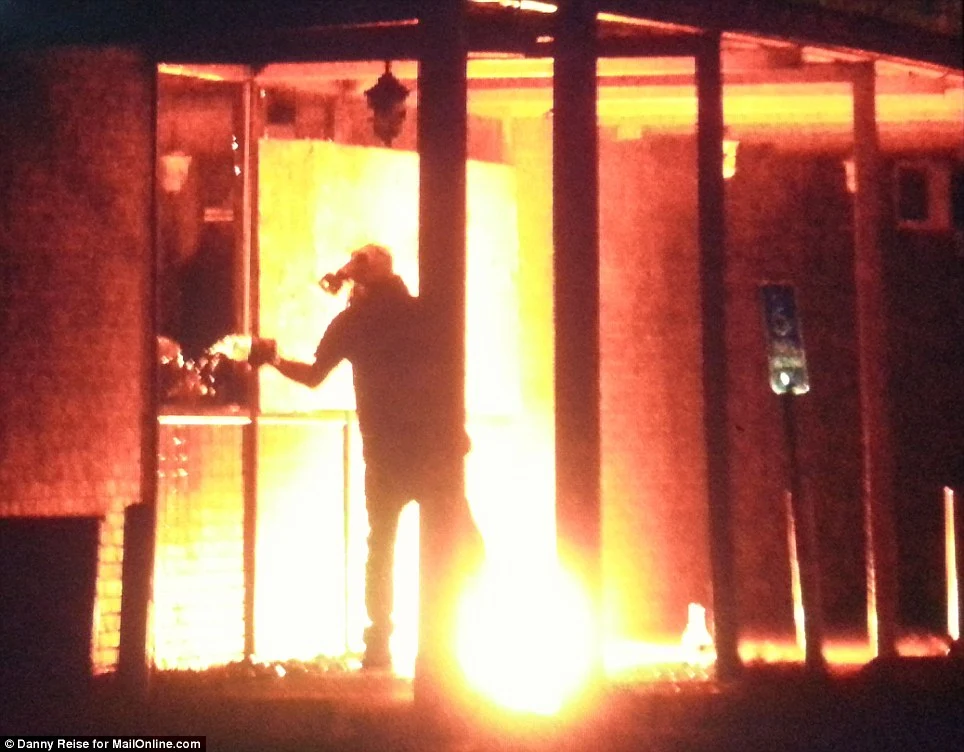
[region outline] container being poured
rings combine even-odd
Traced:
[[[252,347],[253,339],[252,335],[238,334],[230,334],[223,337],[208,348],[208,353],[221,355],[235,361],[246,361],[250,355]]]
[[[207,351],[214,357],[224,357],[237,362],[245,362],[256,367],[268,363],[276,363],[278,359],[278,349],[277,342],[273,339],[257,337],[240,334],[232,334],[224,337],[213,344]]]

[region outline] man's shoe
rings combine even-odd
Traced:
[[[377,652],[367,651],[362,660],[362,669],[365,671],[384,671],[391,672],[392,668],[392,660],[390,655]]]
[[[364,639],[366,647],[362,662],[362,670],[381,671],[392,671],[392,659],[389,644],[389,637],[391,633],[391,626],[386,627],[373,625],[366,628],[364,632]]]
[[[362,669],[368,671],[391,671],[392,667],[392,659],[390,649],[386,641],[380,640],[371,640],[366,646],[365,652],[362,661]]]

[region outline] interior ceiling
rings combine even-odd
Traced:
[[[850,67],[823,51],[751,44],[743,39],[734,41],[724,53],[724,103],[727,122],[735,125],[776,126],[797,123],[818,127],[850,127],[852,116]],[[695,68],[693,57],[601,58],[599,59],[599,114],[604,123],[627,118],[648,121],[653,127],[690,128],[695,120]],[[529,117],[547,114],[552,109],[552,59],[506,55],[473,55],[468,64],[470,112],[481,117]],[[959,75],[939,75],[930,67],[918,70],[878,64],[878,118],[881,123],[943,123],[958,130],[964,114],[964,93]],[[373,85],[386,69],[383,61],[354,62],[273,63],[263,67],[253,79],[265,88],[282,88],[322,94],[343,94],[347,85],[358,93]],[[160,71],[194,78],[237,81],[251,80],[252,70],[245,66],[165,66]],[[402,60],[392,62],[391,71],[414,93],[417,88],[417,62]]]
[[[255,80],[267,85],[277,85],[309,91],[327,91],[329,82],[353,80],[368,88],[383,73],[385,59],[392,59],[392,73],[412,88],[417,78],[417,62],[398,58],[411,53],[411,44],[383,48],[377,44],[383,34],[403,32],[404,39],[413,39],[407,28],[416,22],[408,21],[302,29],[300,35],[311,41],[306,48],[298,33],[287,42],[298,63],[274,62],[260,68]],[[964,83],[964,71],[865,51],[809,44],[786,38],[729,31],[722,34],[722,60],[725,79],[750,75],[779,82],[789,73],[825,79],[831,71],[859,62],[874,62],[879,77],[916,93],[921,81],[938,81],[943,88],[960,89]],[[481,85],[514,88],[513,79],[552,79],[551,47],[553,27],[550,19],[556,5],[538,0],[473,0],[467,40],[473,52],[469,54],[468,73],[470,88]],[[690,80],[694,74],[693,57],[680,54],[693,49],[692,41],[700,30],[692,27],[609,13],[598,14],[600,49],[606,53],[625,52],[633,57],[600,57],[599,66],[600,77],[674,77]],[[179,66],[180,72],[194,76],[244,80],[250,76],[248,66]],[[312,45],[336,58],[343,49],[344,61],[310,62]],[[373,60],[360,61],[353,59],[363,49],[372,49]],[[660,48],[667,54],[681,57],[657,56]]]
[[[751,48],[744,46],[724,51],[723,60],[724,82],[729,83],[752,83],[780,85],[789,81],[821,83],[830,80],[850,80],[846,62],[824,53],[803,48],[780,54],[763,47]],[[257,82],[309,91],[328,91],[332,82],[351,80],[365,86],[372,85],[385,70],[385,61],[367,61],[274,63],[267,64],[253,77]],[[506,55],[471,55],[467,67],[470,88],[514,88],[523,80],[547,82],[552,79],[553,59]],[[598,70],[601,81],[648,79],[656,83],[678,83],[692,80],[695,73],[693,57],[651,57],[599,58]],[[964,80],[960,71],[947,71],[877,61],[878,85],[890,91],[929,92],[960,89]],[[243,65],[217,65],[161,64],[160,72],[200,79],[227,81],[244,81],[252,77],[251,68]],[[417,63],[411,60],[396,60],[391,63],[391,73],[410,87],[416,85]]]
[[[941,131],[941,140],[951,145],[960,142],[960,124],[964,116],[964,94],[961,71],[891,59],[877,58],[866,52],[797,45],[789,41],[727,32],[723,40],[724,105],[727,124],[744,129],[801,128],[852,131],[852,64],[873,59],[877,74],[878,123],[906,128],[912,123]],[[599,58],[599,116],[602,124],[647,128],[692,129],[696,117],[695,64],[693,56],[603,57]],[[475,116],[496,118],[544,116],[552,110],[553,59],[512,53],[470,53],[467,67],[470,111]],[[253,80],[265,89],[278,88],[327,95],[342,95],[347,90],[359,93],[374,85],[387,66],[383,60],[281,63],[265,64],[256,74],[248,66],[161,66],[161,71],[196,78],[237,81]],[[417,61],[393,59],[390,70],[417,97]],[[635,26],[619,18],[608,27],[627,29],[645,36],[664,34],[666,30]]]

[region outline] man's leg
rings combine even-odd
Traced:
[[[463,462],[460,454],[441,449],[430,454],[426,461],[418,465],[419,474],[415,484],[421,509],[419,647],[414,684],[417,715],[432,724],[439,723],[443,728],[457,719],[462,710],[468,711],[475,699],[465,682],[465,675],[455,667],[458,661],[457,634],[459,605],[469,579],[479,573],[484,557],[483,543],[465,496]]]
[[[391,657],[389,643],[392,632],[394,553],[400,514],[406,501],[401,490],[394,485],[384,470],[376,467],[367,467],[365,476],[366,502],[370,530],[368,538],[368,553],[366,565],[366,605],[370,625],[365,631],[366,654],[362,664],[366,668],[391,668]]]

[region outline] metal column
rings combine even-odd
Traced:
[[[157,514],[158,432],[157,420],[158,390],[154,369],[157,356],[157,218],[156,183],[150,180],[151,188],[148,192],[149,205],[142,208],[150,219],[151,247],[146,255],[148,260],[142,304],[142,315],[145,322],[141,355],[144,368],[142,373],[140,501],[125,510],[120,632],[118,652],[118,677],[126,690],[138,695],[148,692],[151,673],[148,654],[150,622],[149,616],[154,568]],[[148,88],[151,104],[150,148],[156,144],[157,112],[158,102],[156,69],[151,59],[143,62],[144,86]],[[156,153],[152,159],[152,167],[156,175]]]
[[[893,516],[894,470],[886,397],[888,364],[882,258],[880,245],[881,213],[880,163],[876,117],[874,63],[855,65],[853,72],[854,153],[857,187],[854,208],[854,233],[857,346],[862,455],[862,491],[865,519],[868,631],[871,644],[879,657],[896,655],[897,577],[896,535]]]
[[[700,249],[700,271],[702,286],[702,371],[710,535],[710,547],[717,670],[721,678],[732,678],[740,670],[732,534],[732,501],[726,407],[727,393],[725,277],[725,217],[724,180],[722,174],[723,144],[723,90],[719,33],[708,33],[696,58],[696,76],[698,103],[698,230]]]
[[[600,608],[601,483],[599,302],[598,160],[595,2],[591,0],[567,0],[557,3],[553,95],[553,197],[555,377],[556,512],[558,546],[562,562],[579,577],[592,605],[597,637],[594,647],[598,669],[598,620]]]
[[[419,185],[419,259],[420,293],[436,345],[435,355],[443,372],[442,385],[433,398],[453,447],[464,430],[466,261],[467,55],[464,38],[464,3],[459,0],[436,0],[424,3],[420,18],[421,52],[419,69],[418,146],[420,160]],[[438,497],[422,504],[420,518],[420,593],[419,648],[415,682],[415,703],[429,720],[441,719],[453,701],[457,690],[454,647],[454,603],[457,592],[457,565],[462,533],[458,510],[464,495],[464,461],[453,455],[440,470]]]

